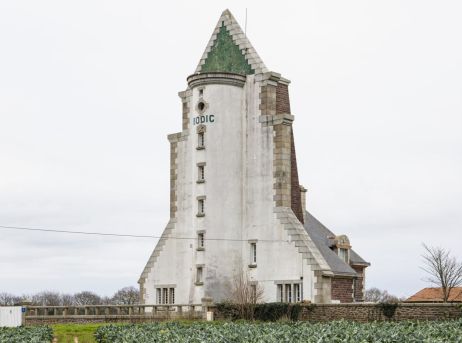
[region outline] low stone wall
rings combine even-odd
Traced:
[[[318,322],[337,320],[345,320],[362,322],[381,321],[420,320],[446,320],[462,318],[462,304],[450,304],[400,303],[395,306],[369,303],[349,303],[345,304],[303,304],[299,320]],[[63,307],[48,307],[44,310],[30,309],[25,313],[25,325],[68,323],[115,323],[119,322],[136,323],[142,323],[178,319],[200,320],[206,317],[205,311],[213,311],[216,319],[224,319],[215,306],[210,305],[187,311],[179,310],[183,305],[171,306],[154,306],[155,310],[151,312],[139,311],[130,311],[126,314],[88,314],[94,312],[88,311],[83,315],[67,315],[72,311],[63,311]],[[110,313],[107,309],[103,312]]]
[[[403,303],[397,304],[396,309],[391,305],[374,304],[366,303],[352,303],[350,304],[323,304],[303,305],[301,316],[301,320],[312,321],[316,321],[347,320],[363,322],[395,320],[438,320],[457,319],[462,317],[462,304],[451,304]]]
[[[189,314],[177,315],[153,316],[145,314],[145,315],[115,316],[96,315],[76,316],[25,316],[25,325],[40,325],[63,324],[70,324],[105,323],[148,323],[155,322],[178,319],[193,320],[202,320],[203,316],[202,312],[198,312],[190,315]]]
[[[133,323],[139,323],[152,322],[176,319],[181,319],[196,320],[205,318],[205,310],[208,308],[204,305],[179,305],[96,305],[74,306],[25,306],[25,325],[51,324],[78,323],[116,323],[120,322]]]

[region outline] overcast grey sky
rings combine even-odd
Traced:
[[[446,247],[462,260],[462,43],[462,4],[458,1],[197,1],[79,1],[0,1],[0,225],[154,235],[160,235],[169,217],[169,146],[165,135],[181,130],[181,104],[176,92],[186,89],[186,77],[193,73],[222,10],[229,8],[243,27],[246,6],[248,10],[248,37],[268,67],[293,81],[290,88],[300,182],[308,188],[308,209],[335,233],[349,235],[353,246],[372,266],[368,269],[367,287],[377,286],[400,296],[412,294],[426,285],[420,267],[421,242]],[[134,286],[156,242],[152,239],[96,237],[0,230],[0,292],[29,293],[45,289],[67,292],[91,290],[108,295],[127,284]]]

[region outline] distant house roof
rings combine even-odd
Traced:
[[[442,292],[442,288],[425,288],[408,298],[405,302],[443,302]],[[448,301],[451,302],[462,302],[462,287],[457,287],[452,289]]]
[[[320,252],[335,275],[344,276],[356,276],[357,274],[355,270],[341,259],[330,247],[330,238],[336,235],[328,229],[312,215],[306,211],[304,227],[306,231]],[[350,249],[350,263],[353,265],[363,265],[368,266],[371,265],[358,255],[354,250]]]

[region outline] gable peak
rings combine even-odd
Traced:
[[[246,35],[230,11],[226,8],[222,13],[219,19],[200,61],[194,73],[217,72],[228,72],[247,75],[248,74],[260,74],[268,71],[266,67],[246,36]]]

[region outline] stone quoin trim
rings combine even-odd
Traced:
[[[302,254],[303,260],[313,272],[314,280],[314,301],[318,303],[331,302],[331,278],[333,274],[323,257],[303,227],[303,215],[301,220],[296,216],[292,208],[292,163],[296,164],[296,159],[293,158],[292,141],[292,125],[294,118],[290,113],[277,113],[277,109],[290,111],[290,106],[285,98],[277,107],[277,91],[279,82],[286,85],[291,81],[281,78],[280,74],[271,72],[264,75],[261,85],[259,110],[261,115],[259,120],[263,127],[273,126],[273,188],[274,212],[300,253]],[[296,190],[300,209],[301,205],[300,189],[297,176]],[[278,93],[288,94],[282,86]]]
[[[177,209],[177,167],[178,145],[178,134],[174,134],[168,136],[170,143],[170,218],[175,218],[176,213]]]
[[[192,97],[192,92],[189,88],[188,90],[180,92],[178,94],[181,99],[182,103],[182,130],[186,130],[189,128],[189,124],[190,116],[189,118],[190,110],[190,104]]]

